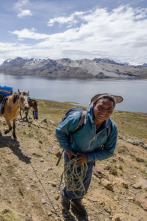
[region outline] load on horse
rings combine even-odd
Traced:
[[[30,92],[21,92],[18,88],[18,93],[13,93],[13,88],[8,86],[0,86],[0,100],[2,108],[0,113],[0,117],[4,117],[7,123],[9,128],[6,131],[5,129],[5,134],[9,133],[13,128],[13,137],[15,139],[17,139],[15,131],[16,126],[16,122],[17,116],[18,116],[20,111],[20,106],[23,110],[27,110],[29,107],[27,99],[28,99],[29,93]],[[13,121],[13,127],[11,125],[11,121]]]
[[[28,110],[24,110],[21,108],[20,109],[20,115],[22,120],[22,115],[21,111],[25,112],[25,116],[24,119],[25,117],[27,122],[28,120],[28,115],[30,107],[31,108],[33,108],[33,117],[34,119],[38,119],[38,101],[36,101],[36,100],[29,97],[28,98],[29,109],[26,109]]]

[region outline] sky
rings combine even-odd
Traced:
[[[147,0],[0,0],[0,63],[7,59],[13,59],[17,57],[41,59],[55,59],[68,58],[76,60],[81,59],[107,58],[122,63],[126,62],[133,65],[138,65],[147,63]]]

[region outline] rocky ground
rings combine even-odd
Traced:
[[[13,140],[10,134],[4,135],[4,130],[7,126],[2,117],[0,120],[0,126],[2,134],[0,137],[0,160],[1,164],[0,169],[0,221],[46,221],[63,220],[70,221],[83,220],[73,210],[68,213],[62,211],[59,185],[63,168],[63,157],[58,166],[56,166],[60,150],[55,137],[55,133],[56,123],[49,119],[30,120],[27,122],[18,120],[16,132],[17,136],[17,141]],[[96,163],[90,188],[83,201],[88,213],[88,221],[146,221],[147,215],[147,145],[145,139],[135,141],[130,137],[126,138],[123,134],[119,134],[115,155],[107,160]]]

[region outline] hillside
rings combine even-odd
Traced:
[[[147,65],[137,66],[131,66],[127,64],[125,64],[117,63],[111,60],[107,59],[96,59],[92,60],[88,59],[77,60],[73,60],[66,58],[61,59],[57,60],[45,59],[25,59],[18,57],[19,58],[4,61],[0,66],[0,73],[10,74],[17,75],[31,75],[47,77],[54,78],[116,78],[120,79],[131,78],[131,79],[138,78],[147,78]]]
[[[13,140],[11,134],[4,135],[4,130],[7,126],[3,119],[0,117],[0,126],[2,134],[0,137],[0,160],[1,164],[0,171],[0,221],[52,221],[56,220],[61,221],[63,220],[70,221],[82,220],[72,210],[70,214],[62,213],[60,193],[58,188],[63,170],[63,156],[58,167],[56,164],[61,149],[56,141],[55,134],[55,130],[56,126],[66,111],[74,105],[68,103],[56,102],[44,100],[39,100],[39,120],[32,120],[32,110],[29,114],[29,122],[18,120],[16,129],[17,141]],[[147,135],[146,131],[147,123],[147,113],[133,113],[129,112],[115,111],[112,117],[118,126],[119,135],[115,155],[109,159],[101,162],[96,163],[97,170],[94,170],[91,185],[87,194],[83,201],[88,211],[89,221],[146,221],[147,209]]]

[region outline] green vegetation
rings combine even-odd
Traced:
[[[124,135],[129,136],[137,137],[137,139],[141,138],[146,139],[147,137],[147,129],[146,131],[147,125],[147,113],[128,112],[122,111],[114,111],[112,118],[118,127],[118,131]],[[78,105],[74,105],[68,102],[58,102],[46,100],[37,100],[39,101],[38,106],[39,104],[39,118],[47,118],[47,119],[55,121],[57,123],[59,123],[66,112],[69,109],[73,107],[79,107]]]
[[[21,221],[21,219],[20,219],[9,209],[4,209],[4,210],[0,212],[0,221]]]
[[[112,116],[112,118],[117,125],[118,127],[118,131],[125,135],[129,135],[134,136],[138,138],[143,138],[147,139],[147,129],[146,131],[147,125],[147,113],[128,112],[122,111],[115,111]]]

